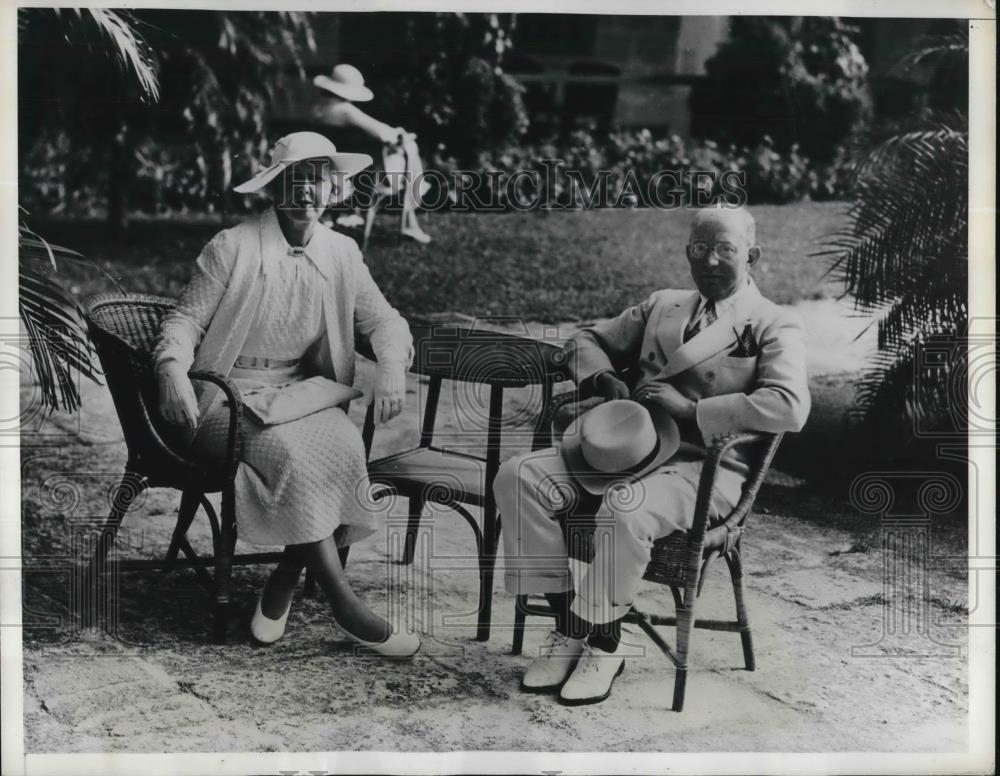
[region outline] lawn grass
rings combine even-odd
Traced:
[[[682,211],[636,210],[591,210],[489,214],[443,213],[421,217],[435,241],[426,246],[397,242],[392,231],[398,222],[395,215],[380,217],[366,259],[383,291],[405,316],[456,311],[478,317],[511,316],[546,322],[585,320],[612,315],[663,287],[692,287],[684,254],[689,214]],[[31,225],[49,240],[80,251],[118,279],[126,291],[178,295],[201,248],[222,225],[218,220],[136,220],[125,239],[114,239],[102,223],[34,220]],[[838,293],[839,285],[824,276],[828,262],[808,256],[821,236],[841,226],[845,208],[842,202],[753,207],[764,255],[754,274],[764,294],[780,304]],[[66,268],[57,275],[79,295],[114,288],[95,272]]]

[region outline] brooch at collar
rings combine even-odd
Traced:
[[[304,247],[300,246],[289,246],[288,255],[292,256],[297,257],[305,255]]]

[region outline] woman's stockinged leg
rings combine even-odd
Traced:
[[[351,634],[365,641],[382,642],[389,638],[391,631],[389,623],[372,612],[353,591],[340,560],[335,540],[332,535],[320,541],[296,546],[305,564],[325,592],[337,623]]]
[[[295,546],[285,547],[282,557],[274,571],[270,575],[263,590],[260,603],[262,613],[270,619],[280,619],[288,609],[292,599],[305,562],[301,552]]]

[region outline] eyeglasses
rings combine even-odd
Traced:
[[[696,259],[704,259],[713,251],[717,252],[720,257],[729,260],[735,259],[739,252],[738,246],[730,242],[724,241],[709,242],[701,241],[696,241],[689,244],[691,256]]]

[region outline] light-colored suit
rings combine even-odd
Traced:
[[[574,609],[584,619],[598,624],[624,615],[648,562],[652,542],[674,531],[690,529],[704,450],[717,435],[745,431],[783,432],[801,430],[810,409],[802,325],[795,315],[762,297],[752,280],[744,289],[716,305],[718,318],[685,343],[684,334],[702,298],[697,291],[662,290],[610,320],[594,325],[576,334],[565,347],[576,383],[584,385],[601,372],[631,370],[634,390],[654,382],[667,382],[696,403],[696,423],[680,423],[682,447],[670,461],[639,481],[607,494],[598,513],[594,563],[576,568],[568,558],[562,530],[552,515],[562,505],[559,484],[572,478],[555,447],[517,457],[503,464],[494,485],[503,523],[507,589],[513,593],[557,592],[577,588]],[[739,500],[746,462],[735,452],[723,462],[712,504],[717,513],[726,513]],[[739,346],[738,339],[749,326],[756,344],[755,356]]]

